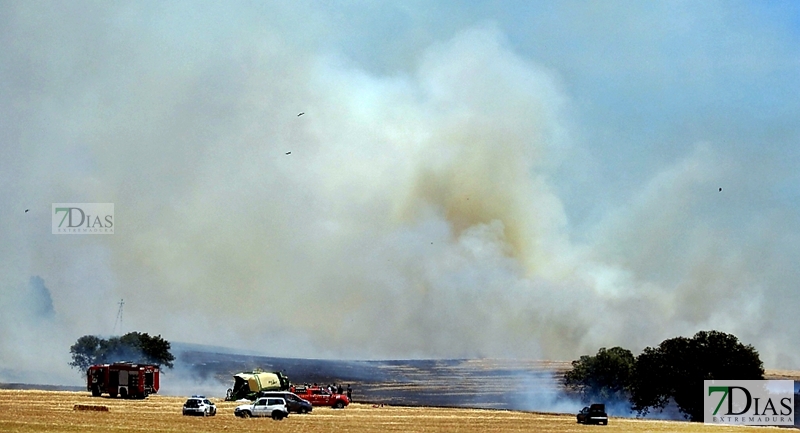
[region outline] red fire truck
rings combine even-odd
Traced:
[[[157,365],[137,364],[125,362],[119,363],[96,365],[90,367],[87,371],[87,389],[96,397],[104,393],[108,394],[113,398],[120,396],[124,398],[145,398],[150,394],[157,393],[159,386],[159,369]]]
[[[315,407],[320,406],[330,406],[337,409],[341,409],[350,404],[350,401],[346,395],[336,393],[335,390],[332,394],[326,389],[319,387],[294,386],[289,389],[299,397],[308,401]]]

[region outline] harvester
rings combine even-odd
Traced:
[[[234,384],[233,388],[227,390],[226,401],[233,401],[243,399],[255,400],[257,394],[261,391],[284,391],[289,389],[291,385],[288,377],[281,372],[264,372],[260,370],[253,370],[255,371],[238,373],[233,375],[234,380]]]

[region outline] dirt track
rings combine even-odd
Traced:
[[[773,428],[710,426],[694,423],[611,418],[608,426],[586,426],[576,424],[573,415],[542,414],[500,410],[452,409],[384,406],[375,408],[370,405],[354,404],[342,410],[316,407],[310,415],[293,415],[282,421],[266,419],[240,419],[233,416],[233,409],[238,403],[216,402],[219,414],[209,418],[181,416],[181,409],[184,397],[153,396],[142,401],[90,397],[88,393],[75,392],[14,390],[0,390],[0,432],[149,432],[193,433],[204,432],[312,432],[316,433],[337,432],[484,432],[491,431],[560,432],[594,432],[598,431],[631,432],[746,432],[787,431]],[[108,407],[108,411],[77,411],[72,409],[78,404]]]

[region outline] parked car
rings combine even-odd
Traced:
[[[277,397],[282,398],[286,401],[286,405],[289,412],[301,414],[312,412],[313,408],[312,403],[291,392],[285,391],[260,391],[256,397]]]
[[[590,406],[584,407],[577,415],[577,422],[585,424],[600,424],[607,425],[608,419],[604,404],[593,404]]]
[[[212,416],[216,415],[216,408],[215,404],[202,395],[193,395],[183,404],[183,415],[191,415]]]
[[[296,395],[308,401],[314,406],[330,406],[339,409],[349,405],[350,401],[346,395],[342,394],[328,392],[328,390],[320,387],[313,387],[297,386],[291,388]]]
[[[254,417],[270,417],[277,421],[289,416],[289,413],[284,398],[272,397],[262,397],[257,399],[253,404],[244,404],[239,406],[234,409],[234,416],[245,418]]]

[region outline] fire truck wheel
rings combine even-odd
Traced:
[[[95,397],[99,397],[101,394],[100,390],[98,386],[93,386],[92,389],[92,396]]]
[[[120,391],[120,397],[124,399],[125,399],[128,397],[128,393],[126,388],[122,388]]]

